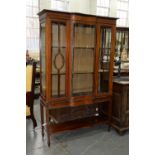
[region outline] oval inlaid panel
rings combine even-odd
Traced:
[[[61,70],[63,68],[64,64],[64,57],[61,53],[57,53],[54,60],[54,64],[56,69]]]

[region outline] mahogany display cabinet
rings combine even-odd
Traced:
[[[98,123],[106,123],[110,130],[111,123],[112,103],[113,71],[114,54],[115,48],[116,18],[111,18],[78,13],[70,13],[47,10],[43,10],[38,13],[40,22],[40,62],[41,92],[40,108],[41,112],[41,116],[42,136],[44,136],[44,131],[46,128],[48,145],[50,145],[50,135],[54,132],[74,129],[82,127],[89,127]],[[108,115],[104,116],[101,109],[105,106],[108,106]]]

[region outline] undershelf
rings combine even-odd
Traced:
[[[92,116],[92,117],[80,119],[66,122],[62,123],[55,124],[51,124],[51,128],[50,129],[52,133],[64,131],[68,130],[72,130],[80,128],[84,128],[91,127],[98,124],[108,124],[108,120],[100,116]]]

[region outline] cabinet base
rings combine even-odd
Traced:
[[[129,131],[129,127],[125,127],[121,128],[113,124],[111,126],[117,131],[120,136],[124,135],[125,133],[125,132]]]

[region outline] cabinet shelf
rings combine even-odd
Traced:
[[[108,124],[108,122],[106,118],[107,117],[97,116],[91,116],[93,117],[82,118],[84,119],[79,119],[72,121],[70,121],[62,123],[56,124],[52,124],[50,127],[51,132],[55,133],[58,132],[72,130],[84,127],[87,128],[85,127],[89,128],[87,127],[92,127],[98,124],[104,124],[102,123]]]
[[[67,48],[63,46],[62,47],[60,46],[61,47],[56,46],[52,46],[52,48]]]
[[[98,72],[100,73],[109,72],[108,68],[107,70],[105,69],[103,70],[99,70]]]
[[[94,49],[96,47],[72,47],[75,49]]]
[[[102,49],[112,49],[109,47],[101,47],[103,48],[99,48]]]
[[[73,93],[73,96],[79,96],[92,95],[93,92],[92,91],[90,92],[82,92],[78,93],[80,92]]]
[[[56,73],[51,73],[51,75],[65,75],[67,73],[58,73],[60,74]]]
[[[94,74],[94,72],[74,72],[71,74]]]
[[[71,74],[94,74],[94,72],[74,72]],[[58,73],[60,74],[56,73],[51,73],[51,75],[65,75],[67,73]]]

